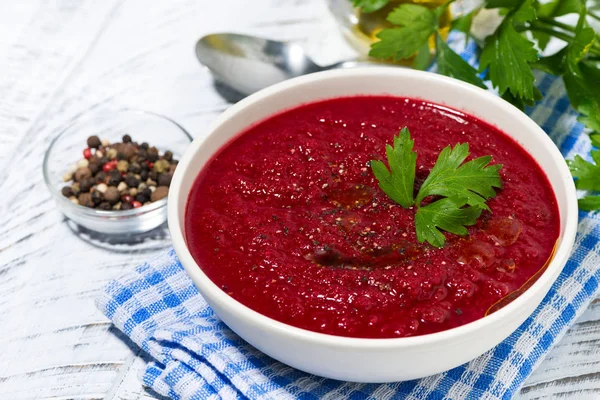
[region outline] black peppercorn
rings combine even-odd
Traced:
[[[122,181],[122,177],[120,173],[117,171],[114,170],[110,172],[108,180],[108,185],[111,186],[118,186],[118,184]]]
[[[73,179],[76,183],[77,182],[81,181],[91,176],[92,175],[90,170],[86,167],[81,167],[83,168],[78,168],[73,175]]]
[[[137,187],[140,183],[140,180],[134,175],[130,173],[128,173],[125,178],[125,182],[129,187],[133,188]]]
[[[93,203],[97,205],[103,202],[104,198],[103,194],[100,191],[96,190],[91,193],[91,199]]]
[[[93,187],[95,183],[95,179],[90,177],[91,178],[86,178],[81,181],[80,182],[80,191],[84,193],[85,193],[89,192],[92,187]]]
[[[93,135],[95,136],[91,136],[87,139],[87,143],[88,147],[93,148],[97,148],[101,146],[101,141],[98,136]]]
[[[131,203],[123,202],[121,205],[121,210],[126,210],[133,209],[133,205]]]
[[[74,193],[71,187],[70,186],[66,186],[61,189],[62,196],[69,197],[74,196]]]
[[[107,211],[132,209],[166,197],[176,163],[172,151],[166,151],[161,156],[157,147],[151,146],[146,142],[139,144],[133,141],[129,134],[124,134],[121,142],[112,143],[104,142],[94,135],[87,138],[87,147],[82,152],[87,161],[86,166],[78,167],[74,173],[69,172],[64,175],[65,179],[70,177],[71,184],[61,188],[61,194],[71,200],[75,198],[77,203],[83,206]]]
[[[80,193],[78,196],[78,201],[80,205],[87,207],[94,207],[94,203],[91,200],[91,194],[89,193]]]
[[[110,203],[105,201],[99,204],[97,208],[101,210],[103,210],[107,211],[112,209],[112,207]]]
[[[120,197],[119,192],[117,188],[113,186],[109,186],[104,194],[104,199],[112,205],[116,204],[119,201]]]
[[[96,175],[100,169],[100,165],[96,163],[89,163],[88,167],[92,175]]]
[[[147,154],[147,158],[150,162],[154,162],[158,160],[159,154],[159,153],[156,147],[152,147],[148,149]]]
[[[158,182],[157,180],[159,186],[170,186],[170,185],[172,178],[172,174],[168,173],[162,173],[164,174],[159,174],[158,178]]]
[[[144,195],[143,192],[142,193],[138,193],[135,197],[135,200],[143,204],[148,201],[150,200],[150,198]]]
[[[140,147],[139,153],[138,151],[137,158],[138,162],[141,162],[147,160],[147,155],[148,157],[147,151],[141,148]]]
[[[140,173],[142,169],[139,163],[131,163],[128,168],[128,172],[135,173],[133,174],[138,174]]]
[[[106,174],[104,171],[100,171],[95,175],[95,179],[97,183],[104,183],[104,181],[107,175]]]

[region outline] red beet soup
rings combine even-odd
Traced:
[[[508,136],[489,124],[449,108],[419,100],[384,96],[359,96],[315,102],[286,111],[256,124],[225,145],[197,176],[188,199],[185,218],[185,234],[190,253],[208,277],[226,293],[257,312],[296,327],[334,335],[369,338],[407,337],[442,331],[472,322],[512,300],[537,278],[551,256],[559,234],[559,215],[556,199],[547,177],[530,155]],[[447,241],[442,249],[417,241],[414,223],[415,209],[404,209],[388,197],[379,187],[368,163],[373,159],[385,160],[385,147],[405,125],[411,131],[417,154],[416,186],[424,180],[444,146],[469,142],[472,158],[491,154],[494,164],[504,164],[500,172],[504,187],[487,203],[492,211],[484,211],[475,225],[468,227],[469,236],[459,236],[444,232]]]

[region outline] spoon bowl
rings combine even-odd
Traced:
[[[195,50],[198,60],[211,71],[215,78],[243,95],[249,95],[267,87],[291,78],[325,70],[339,68],[349,68],[361,65],[375,65],[377,64],[357,60],[340,62],[326,66],[320,66],[307,56],[301,46],[297,44],[276,41],[253,36],[231,33],[219,33],[205,36],[198,40]]]
[[[294,77],[319,71],[323,69],[306,56],[303,49],[297,44],[285,43],[251,36],[229,33],[206,35],[196,43],[196,54],[200,62],[208,68],[218,80],[222,81],[234,89],[246,95],[253,93],[263,88]]]

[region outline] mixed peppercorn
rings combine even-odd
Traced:
[[[106,140],[102,140],[97,136],[90,136],[87,140],[87,147],[83,151],[83,158],[73,165],[69,169],[63,176],[63,181],[71,183],[61,189],[62,194],[74,203],[87,207],[103,210],[127,210],[140,207],[162,199],[167,196],[172,177],[178,162],[170,151],[166,151],[161,155],[156,147],[152,147],[146,142],[139,144],[126,134],[122,137],[122,142],[112,143]]]

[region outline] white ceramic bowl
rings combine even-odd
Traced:
[[[341,380],[365,382],[387,382],[420,378],[453,368],[478,356],[498,344],[515,330],[537,307],[561,271],[570,254],[576,233],[577,207],[574,184],[566,164],[557,148],[540,127],[519,110],[498,97],[474,86],[443,76],[400,68],[375,67],[322,72],[290,80],[261,91],[232,106],[215,121],[206,134],[194,140],[180,162],[173,179],[169,194],[168,221],[175,249],[185,269],[203,296],[219,317],[234,331],[252,345],[272,357],[298,369],[318,375]],[[207,161],[227,142],[251,125],[281,111],[306,103],[328,98],[361,94],[370,95],[385,94],[423,99],[466,112],[496,126],[521,144],[533,157],[547,174],[557,198],[561,221],[559,244],[553,260],[534,285],[513,302],[493,314],[463,326],[438,333],[406,338],[384,339],[347,338],[318,333],[290,326],[257,313],[226,294],[207,277],[192,257],[186,245],[183,226],[186,201],[194,180]]]

